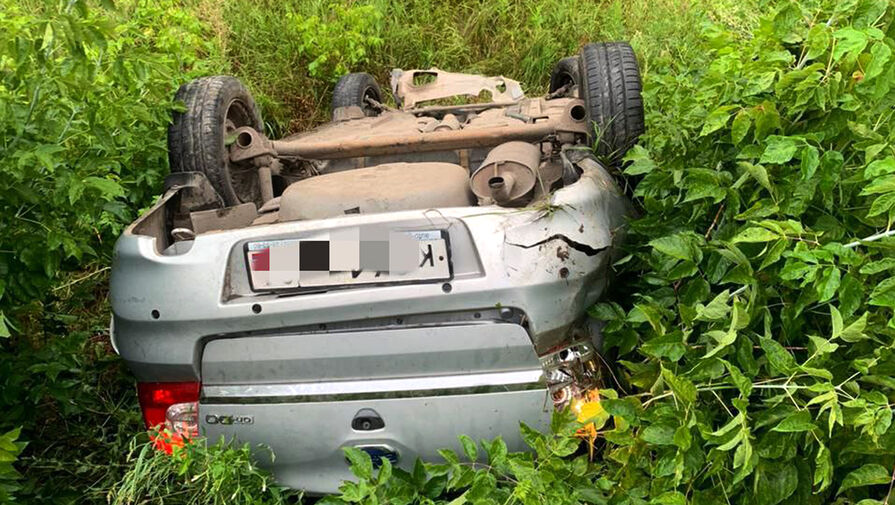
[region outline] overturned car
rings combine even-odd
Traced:
[[[111,285],[113,344],[135,375],[146,426],[164,425],[185,437],[232,438],[273,449],[258,454],[282,483],[317,493],[333,492],[350,475],[342,447],[359,447],[377,463],[412,464],[416,458],[438,459],[437,449],[456,446],[459,433],[484,440],[501,434],[511,450],[523,449],[518,422],[544,427],[553,409],[587,397],[600,380],[599,327],[585,313],[607,288],[611,258],[623,237],[628,201],[604,167],[616,163],[644,130],[638,62],[625,42],[584,45],[579,55],[557,62],[546,97],[527,98],[518,82],[505,78],[449,73],[437,69],[392,71],[392,106],[369,73],[346,74],[335,87],[331,123],[279,141],[266,138],[253,98],[234,77],[202,77],[181,87],[176,98],[184,104],[169,129],[170,173],[160,200],[124,232],[116,246]]]

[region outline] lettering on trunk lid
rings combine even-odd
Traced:
[[[206,424],[219,425],[249,425],[254,423],[254,417],[247,415],[237,415],[215,414],[207,414],[205,417]]]

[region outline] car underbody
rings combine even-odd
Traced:
[[[176,117],[169,136],[174,170],[159,201],[124,232],[116,247],[112,277],[113,343],[138,379],[147,427],[165,421],[172,430],[189,425],[185,436],[225,437],[270,447],[277,459],[258,453],[282,483],[317,493],[333,492],[350,474],[341,448],[360,447],[378,464],[385,458],[399,465],[438,458],[438,448],[456,446],[459,433],[478,439],[503,436],[511,450],[523,449],[518,422],[544,428],[554,408],[565,407],[600,385],[599,322],[587,318],[586,310],[605,292],[630,203],[594,153],[594,95],[580,91],[590,85],[573,71],[544,97],[526,98],[515,80],[428,70],[393,71],[394,106],[388,106],[368,74],[350,74],[336,87],[332,123],[282,140],[268,140],[252,116],[254,106],[231,81],[213,78],[181,89],[184,103],[224,104],[218,125],[205,126],[202,115]],[[217,86],[223,91],[212,100],[200,100]]]

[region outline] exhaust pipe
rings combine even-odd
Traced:
[[[479,168],[471,175],[470,186],[474,194],[478,197],[481,204],[495,203],[501,206],[517,206],[526,204],[529,199],[536,182],[538,168],[540,164],[541,154],[539,145],[518,141],[503,143],[491,150]]]
[[[504,205],[510,202],[514,180],[514,179],[511,173],[507,173],[502,176],[496,176],[489,179],[488,183],[491,194],[491,198],[499,205]]]

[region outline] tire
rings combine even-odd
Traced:
[[[617,165],[625,154],[636,142],[638,138],[645,130],[643,105],[641,93],[642,87],[637,59],[630,45],[624,42],[586,44],[581,50],[579,61],[581,81],[579,88],[579,96],[585,101],[588,123],[592,127],[589,140],[595,147],[597,154],[613,165]]]
[[[566,85],[571,83],[573,87],[580,84],[580,77],[579,56],[574,56],[561,59],[555,65],[551,73],[550,80],[549,92],[552,93]]]
[[[261,132],[263,128],[260,113],[251,95],[237,78],[229,76],[211,76],[198,79],[181,86],[175,96],[175,100],[183,103],[187,109],[182,112],[174,111],[172,124],[168,127],[168,143],[170,168],[172,172],[194,171],[203,173],[228,206],[249,202],[260,203],[260,189],[256,170],[249,164],[234,164],[230,162],[226,139],[228,132],[243,126],[249,126]]]
[[[342,76],[335,86],[333,93],[332,106],[333,117],[335,120],[335,110],[342,107],[353,106],[357,106],[361,108],[366,116],[370,117],[378,115],[379,111],[366,102],[365,98],[370,98],[378,102],[382,102],[382,92],[374,77],[367,73],[351,73]]]

